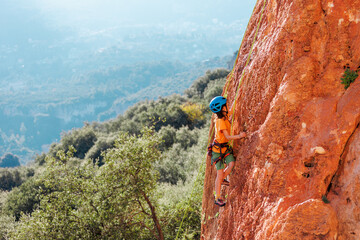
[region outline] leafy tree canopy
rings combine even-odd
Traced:
[[[16,239],[138,239],[151,238],[164,239],[162,231],[156,213],[156,205],[153,199],[154,192],[158,175],[154,168],[154,164],[161,154],[156,148],[160,141],[159,136],[146,127],[138,137],[125,133],[121,133],[115,143],[115,147],[104,153],[104,166],[98,167],[89,161],[82,168],[72,168],[68,163],[73,156],[74,150],[72,146],[66,154],[62,151],[57,152],[60,161],[51,156],[47,160],[48,167],[38,180],[43,183],[46,189],[52,190],[41,196],[39,208],[33,212],[31,216],[23,215],[20,225],[11,236]]]

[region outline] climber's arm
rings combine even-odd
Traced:
[[[223,129],[225,130],[222,130],[223,133],[225,137],[229,140],[234,140],[244,138],[246,137],[246,133],[244,132],[240,133],[242,134],[236,135],[230,135],[227,130]]]

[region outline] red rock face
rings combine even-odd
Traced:
[[[262,20],[249,64],[245,67],[260,16],[264,0],[259,0],[249,23],[234,72],[234,78],[227,89],[229,106],[234,109],[234,135],[246,129],[249,139],[234,142],[234,152],[237,162],[234,170],[230,177],[230,187],[222,187],[222,194],[228,203],[222,209],[214,205],[214,186],[216,171],[208,159],[206,169],[203,200],[202,239],[285,239],[360,239],[360,131],[359,127],[360,115],[360,77],[345,90],[340,80],[346,68],[357,70],[360,65],[360,0],[267,0]],[[244,76],[237,96],[237,91],[243,70]]]

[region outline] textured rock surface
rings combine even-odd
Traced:
[[[228,203],[224,208],[215,207],[213,200],[214,183],[216,172],[207,160],[203,200],[202,239],[360,239],[360,132],[359,128],[360,114],[360,76],[346,91],[340,80],[346,68],[357,70],[360,65],[360,0],[267,0],[266,6],[250,63],[245,67],[246,62],[264,1],[259,0],[249,23],[240,52],[234,74],[234,80],[229,83],[228,92],[229,107],[234,108],[234,134],[246,129],[249,139],[233,143],[237,162],[230,179],[231,183],[229,187],[223,187],[222,192]],[[245,74],[234,106],[236,93],[243,68]]]

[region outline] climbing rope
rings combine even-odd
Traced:
[[[256,41],[257,36],[261,23],[263,16],[263,15],[267,0],[264,0],[264,3],[262,8],[260,17],[255,34],[248,56],[246,63],[242,71],[242,72],[236,92],[232,109],[232,115],[231,130],[231,134],[233,131],[234,113],[235,111],[236,101],[239,93],[240,87],[242,83],[243,77],[244,79],[245,70],[250,61],[250,60],[253,50],[254,45]],[[233,145],[233,141],[232,140],[230,144],[231,146]],[[233,70],[234,72],[234,69]]]
[[[236,90],[235,99],[234,97],[234,102],[232,110],[231,129],[231,133],[233,130],[234,120],[235,108],[236,104],[236,100],[239,94],[240,87],[245,74],[245,69],[249,63],[254,47],[257,35],[259,31],[261,23],[261,21],[263,17],[266,4],[266,0],[264,0],[264,2],[261,12],[260,18],[258,23],[253,41],[251,45],[250,50],[245,66],[242,71],[238,86]],[[231,145],[232,147],[232,142]]]
[[[232,116],[231,129],[231,133],[233,130],[233,124],[236,101],[245,72],[245,69],[249,63],[253,50],[253,49],[262,20],[264,11],[266,4],[267,0],[264,0],[263,6],[261,12],[260,18],[257,27],[253,41],[250,49],[246,63],[242,71],[241,77],[239,81],[238,88],[237,88],[233,106]],[[224,95],[225,99],[227,97],[227,93],[228,87],[233,79],[234,75],[234,70],[237,63],[240,51],[241,48],[244,41],[244,37],[238,51],[236,59],[232,70],[226,79],[230,79],[227,82]],[[197,177],[196,177],[192,191],[190,195],[191,200],[194,193],[195,187],[194,187],[196,182],[198,181],[199,177],[207,158],[207,152],[205,156],[205,161],[203,161],[200,165]],[[184,214],[177,233],[176,238],[175,240],[177,240],[182,228],[183,223],[189,208],[190,207],[187,207]],[[209,138],[207,146],[209,145],[214,134],[214,128],[212,128],[212,131]],[[252,14],[253,15],[256,7],[255,7]],[[231,141],[231,145],[232,147],[232,143]]]

